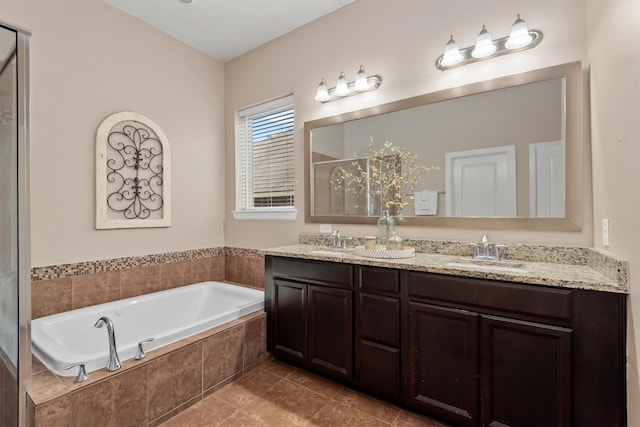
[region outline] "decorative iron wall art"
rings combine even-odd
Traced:
[[[107,117],[99,126],[96,139],[96,229],[156,227],[167,227],[171,225],[171,200],[170,149],[167,137],[157,124],[143,115],[132,112],[118,112]]]

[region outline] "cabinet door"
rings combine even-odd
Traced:
[[[310,320],[309,325],[309,362],[325,372],[351,378],[353,371],[353,291],[344,289],[309,285],[308,303]]]
[[[409,302],[409,404],[428,413],[436,414],[458,425],[474,425],[479,423],[479,385],[478,378],[479,314],[467,311]]]
[[[364,389],[382,397],[396,401],[400,398],[400,350],[398,349],[362,339],[358,344],[358,384]]]
[[[356,375],[358,384],[367,390],[391,400],[396,400],[400,398],[400,298],[390,297],[361,292],[359,296],[359,304],[356,312],[358,317],[358,337],[356,351]]]
[[[380,343],[392,347],[400,347],[400,302],[399,298],[390,297],[365,293],[360,293],[359,304],[359,315],[360,337],[367,340]]]
[[[571,330],[564,328],[491,316],[483,316],[481,322],[481,353],[482,361],[481,376],[483,425],[540,426],[562,426],[571,424]]]
[[[291,359],[304,360],[307,353],[307,285],[274,279],[272,311],[274,326],[273,352]]]

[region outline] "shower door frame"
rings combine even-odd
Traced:
[[[0,20],[0,26],[16,32],[17,37],[16,50],[17,92],[17,158],[18,198],[17,202],[18,216],[18,237],[17,241],[18,249],[18,354],[18,426],[26,426],[26,393],[31,383],[31,340],[30,333],[31,311],[30,212],[30,113],[29,68],[29,38],[32,34],[24,29]]]

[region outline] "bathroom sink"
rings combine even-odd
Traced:
[[[520,274],[525,274],[529,272],[526,268],[526,264],[517,262],[508,262],[494,261],[476,260],[470,259],[472,260],[466,260],[453,262],[449,262],[445,264],[447,267],[458,268],[462,268],[476,270]]]
[[[308,253],[313,254],[320,255],[337,256],[341,256],[341,257],[347,254],[347,252],[345,251],[341,251],[343,252],[336,250],[337,251],[325,250],[313,250]]]

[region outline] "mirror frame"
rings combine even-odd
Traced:
[[[304,159],[305,223],[376,224],[378,216],[341,215],[321,216],[311,214],[311,172],[312,166],[311,131],[315,128],[382,114],[495,90],[557,78],[565,77],[565,118],[566,124],[565,165],[566,169],[565,196],[565,218],[479,217],[402,216],[395,217],[397,225],[463,228],[569,231],[578,231],[582,229],[583,222],[584,180],[584,155],[586,142],[583,135],[585,112],[583,104],[582,67],[580,61],[569,63],[521,73],[434,92],[347,113],[306,122],[304,126],[304,138],[305,148]]]

